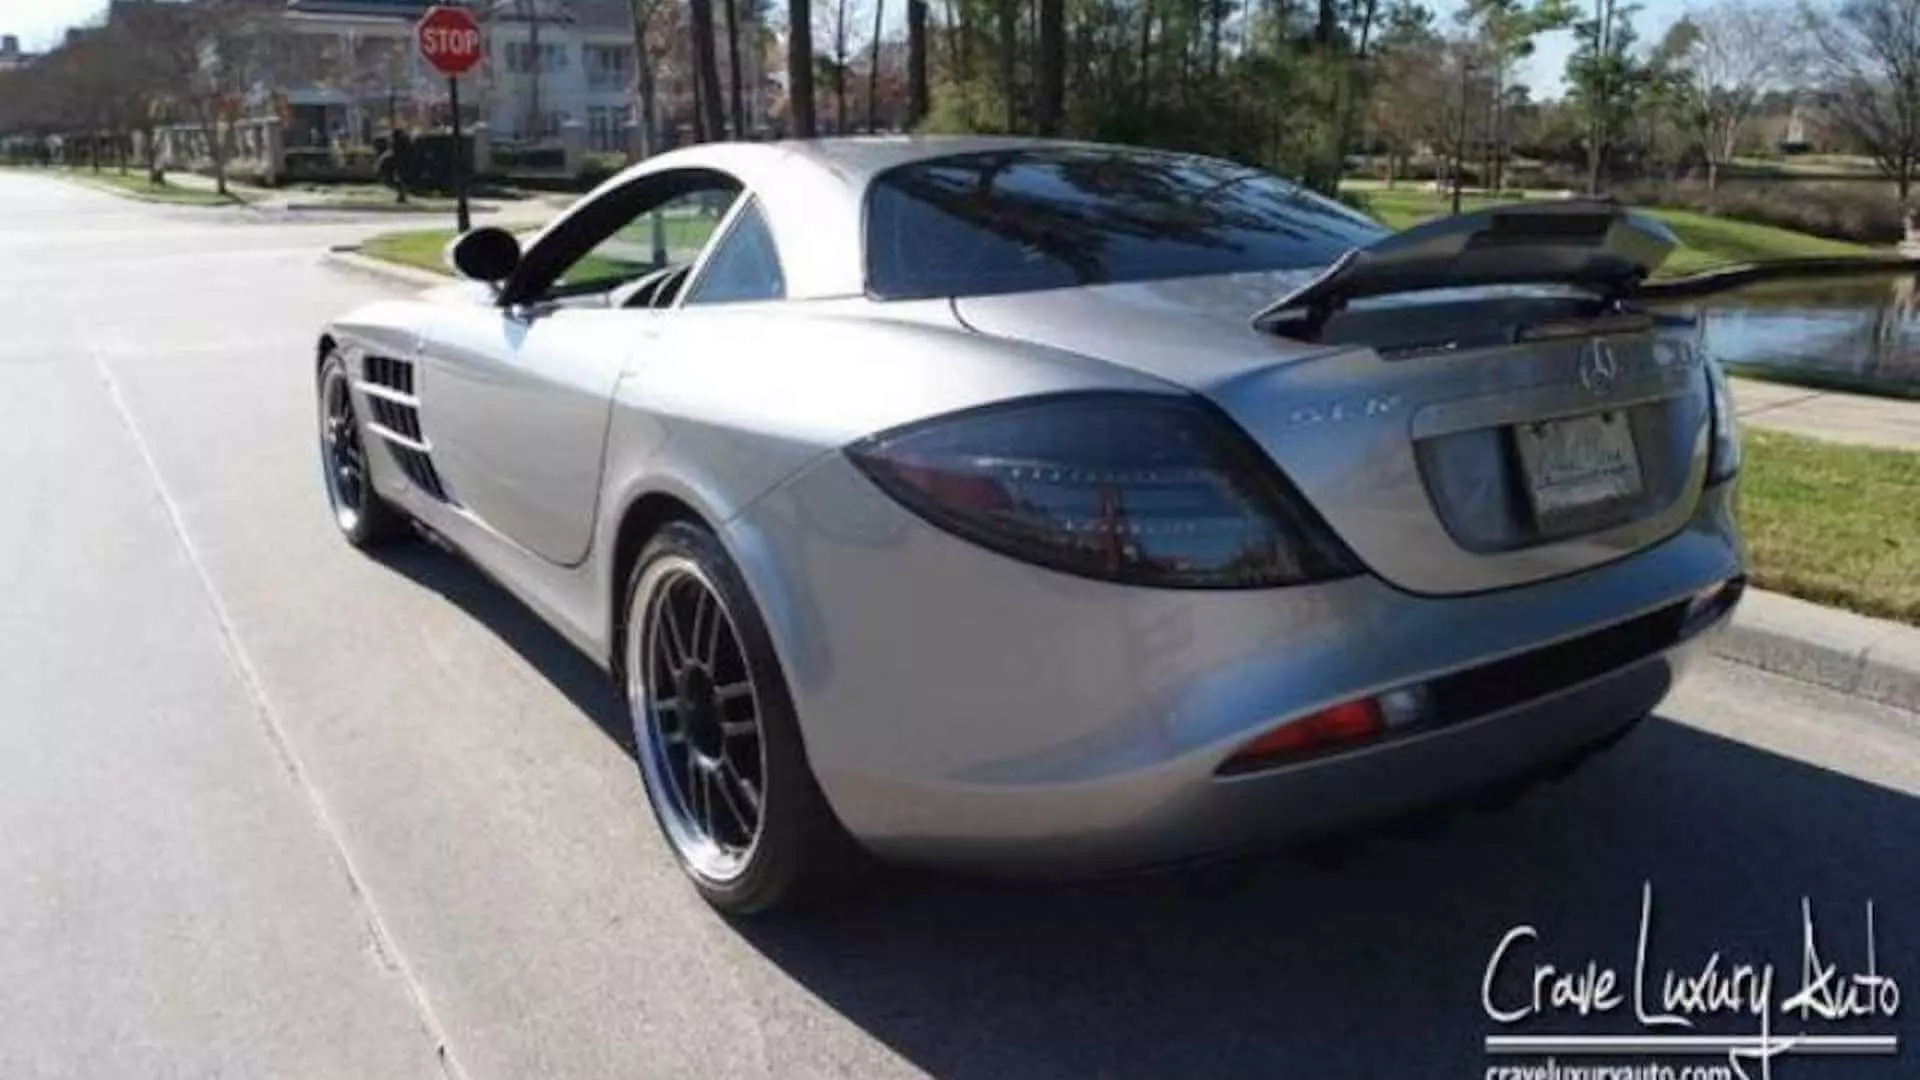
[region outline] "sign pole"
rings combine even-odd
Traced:
[[[452,172],[456,201],[456,218],[458,231],[464,234],[471,226],[467,193],[465,148],[462,131],[457,77],[449,75],[448,82],[453,142]]]
[[[452,179],[456,201],[457,227],[462,234],[472,227],[468,199],[468,163],[462,127],[458,83],[458,76],[472,70],[481,60],[484,53],[484,38],[471,12],[465,8],[446,4],[430,7],[415,26],[416,43],[420,56],[437,71],[447,77],[453,141]]]

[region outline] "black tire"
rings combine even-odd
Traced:
[[[651,809],[670,850],[700,895],[714,908],[727,915],[750,915],[838,896],[866,877],[871,862],[832,812],[808,762],[795,711],[765,625],[735,565],[711,532],[695,524],[678,520],[665,525],[640,553],[627,582],[622,670],[638,761]],[[688,851],[717,835],[711,824],[702,834],[682,793],[698,786],[691,757],[700,744],[691,710],[673,724],[679,732],[672,740],[654,700],[692,698],[692,681],[703,677],[714,687],[724,678],[737,680],[742,663],[758,728],[758,828],[728,874],[711,873]],[[696,584],[706,586],[731,624],[738,654],[727,653],[722,638],[728,623],[702,622],[696,605],[691,626],[702,627],[716,644],[709,649],[712,674],[687,674],[701,665],[698,646],[683,649],[679,680],[665,674],[666,659],[655,651],[661,635],[671,633],[654,613],[664,604],[685,612],[688,592]],[[752,767],[730,763],[705,771],[707,812],[753,804],[750,794],[715,796],[715,791],[743,792],[734,782]],[[723,760],[738,746],[716,731],[728,712],[714,693],[713,721]],[[648,672],[661,673],[655,697],[649,697]]]
[[[410,530],[407,516],[378,495],[371,483],[370,451],[350,393],[351,378],[344,361],[337,352],[329,351],[320,366],[316,382],[319,438],[318,445],[323,487],[333,520],[347,543],[360,550],[375,548],[406,536]],[[357,456],[357,467],[344,460],[338,440],[350,440],[351,449],[343,451],[348,457]],[[357,468],[357,478],[350,482],[341,475],[342,468]],[[344,418],[338,412],[344,406]]]

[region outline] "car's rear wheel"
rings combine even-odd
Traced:
[[[319,446],[324,487],[335,524],[350,544],[363,549],[392,540],[406,532],[406,517],[374,492],[363,430],[356,415],[346,363],[337,353],[330,353],[323,361],[318,380]]]
[[[669,847],[698,891],[714,907],[730,914],[755,913],[838,890],[858,878],[866,859],[830,810],[807,762],[794,709],[763,622],[732,562],[711,533],[688,522],[666,525],[641,553],[629,583],[622,663],[638,761],[649,801]]]

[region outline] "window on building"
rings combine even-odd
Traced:
[[[511,137],[518,140],[541,139],[557,135],[568,118],[565,112],[557,110],[546,110],[535,116],[528,115],[524,109],[519,109],[512,118],[513,126]]]
[[[533,61],[534,53],[532,43],[527,41],[510,41],[505,43],[506,64],[508,72],[518,74],[529,73],[535,70]],[[569,50],[564,44],[541,42],[539,50],[539,71],[546,73],[566,70],[569,65]]]
[[[589,45],[584,47],[583,56],[589,73],[623,74],[631,69],[633,53],[631,47],[617,46],[599,46]]]

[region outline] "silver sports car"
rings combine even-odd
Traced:
[[[1650,310],[1647,276],[1676,243],[1659,222],[1600,203],[1546,203],[1450,218],[1399,233],[1269,174],[1218,160],[1135,149],[1036,140],[899,138],[694,147],[653,158],[611,179],[529,239],[479,227],[448,248],[463,282],[340,317],[317,342],[316,371],[325,487],[338,528],[359,547],[418,530],[466,554],[621,682],[649,802],[671,848],[702,895],[725,911],[758,911],[845,881],[871,858],[1070,876],[1154,867],[1426,814],[1560,772],[1627,731],[1667,694],[1692,643],[1731,612],[1744,579],[1731,495],[1742,457],[1721,371],[1701,354],[1692,322]]]

